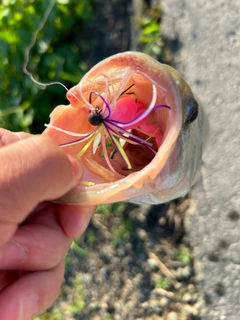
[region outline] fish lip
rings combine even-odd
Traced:
[[[59,199],[60,202],[71,204],[81,203],[82,204],[98,204],[126,200],[150,191],[149,185],[153,183],[156,177],[164,166],[170,155],[174,147],[181,130],[182,124],[182,107],[180,94],[174,78],[172,77],[170,69],[168,66],[160,64],[155,60],[147,55],[139,52],[130,51],[117,54],[102,61],[92,68],[82,79],[83,82],[87,77],[95,77],[100,72],[104,71],[108,66],[113,65],[117,66],[130,65],[137,72],[152,73],[153,82],[158,86],[159,82],[163,81],[166,88],[169,99],[172,101],[167,133],[164,136],[162,144],[153,160],[140,171],[132,173],[125,177],[116,181],[97,184],[87,187],[83,186],[79,186],[73,189],[67,194]]]

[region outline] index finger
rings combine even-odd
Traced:
[[[12,132],[6,129],[2,128],[0,128],[0,147],[2,147],[18,141],[26,138],[31,137],[31,134],[24,132]]]

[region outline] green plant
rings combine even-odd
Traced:
[[[191,255],[190,249],[186,247],[184,247],[176,251],[175,258],[177,260],[185,264],[189,264],[191,261],[192,260]]]
[[[73,317],[80,314],[85,308],[86,303],[85,301],[86,299],[82,282],[82,276],[78,274],[74,278],[71,283],[71,287],[64,285],[63,284],[62,293],[57,302],[53,307],[49,309],[40,316],[33,319],[34,320],[62,320],[66,319],[65,314]],[[65,292],[66,297],[63,299],[63,293]],[[64,300],[65,304],[60,302]]]
[[[113,317],[109,316],[111,315],[106,315],[108,316],[105,316],[103,320],[113,320]]]
[[[170,279],[166,278],[163,278],[161,277],[157,279],[155,283],[155,288],[167,289],[169,286],[171,282]]]
[[[81,275],[79,275],[75,277],[73,281],[74,294],[72,298],[72,302],[69,306],[69,311],[74,315],[79,313],[84,310],[85,306],[85,296],[84,289],[82,283],[82,279]]]
[[[115,202],[117,203],[108,204],[104,204],[98,205],[97,210],[96,208],[96,213],[100,213],[103,214],[103,218],[106,220],[108,219],[111,214],[116,213],[120,213],[122,210],[124,206],[125,205],[121,202]]]
[[[88,230],[85,235],[85,240],[87,244],[87,245],[92,246],[94,245],[97,239],[96,238],[95,234],[93,230]]]
[[[120,243],[124,241],[126,237],[133,237],[134,235],[134,231],[133,220],[130,218],[126,218],[128,219],[123,219],[118,223],[117,228],[115,228],[112,232],[112,233],[115,237],[115,240],[111,242],[114,247],[116,246]]]
[[[140,28],[141,26],[141,31],[139,39],[139,43],[141,44],[141,49],[144,53],[149,54],[153,54],[159,58],[161,57],[163,49],[163,44],[161,30],[160,22],[161,12],[161,8],[159,4],[155,4],[154,7],[147,9],[139,20]]]
[[[89,256],[90,252],[87,252],[89,251],[83,249],[82,247],[81,249],[81,242],[80,238],[75,238],[77,239],[74,239],[72,243],[71,248],[76,255],[80,257],[85,258]]]
[[[28,76],[24,74],[22,69],[27,48],[44,15],[49,5],[49,1],[35,0],[3,0],[0,6],[0,98],[1,103],[0,108],[0,126],[13,130],[19,130],[30,131],[34,133],[39,133],[43,131],[44,127],[44,123],[49,122],[49,115],[56,105],[64,102],[65,90],[60,86],[54,85],[46,88],[33,83]],[[59,81],[64,83],[68,87],[76,84],[87,70],[83,56],[83,51],[80,52],[78,48],[75,44],[76,30],[81,29],[81,25],[92,18],[92,1],[82,0],[56,0],[52,10],[43,28],[38,34],[36,42],[31,51],[29,57],[28,69],[36,79],[44,83],[55,81]]]

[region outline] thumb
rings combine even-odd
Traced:
[[[2,225],[2,222],[18,223],[22,222],[25,218],[38,203],[44,200],[51,200],[60,197],[76,185],[82,174],[82,169],[78,160],[64,153],[49,137],[43,136],[33,136],[6,146],[0,148],[0,161],[1,165],[0,180],[0,226]],[[0,227],[0,235],[2,228]]]

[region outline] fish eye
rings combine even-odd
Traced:
[[[189,124],[196,120],[197,116],[198,116],[198,112],[199,106],[197,100],[195,98],[191,97],[187,102],[186,107],[184,118],[184,124]]]
[[[94,126],[98,126],[103,122],[103,118],[101,114],[101,109],[100,112],[98,107],[96,107],[95,110],[96,111],[92,113],[88,116],[88,120],[90,124]]]

